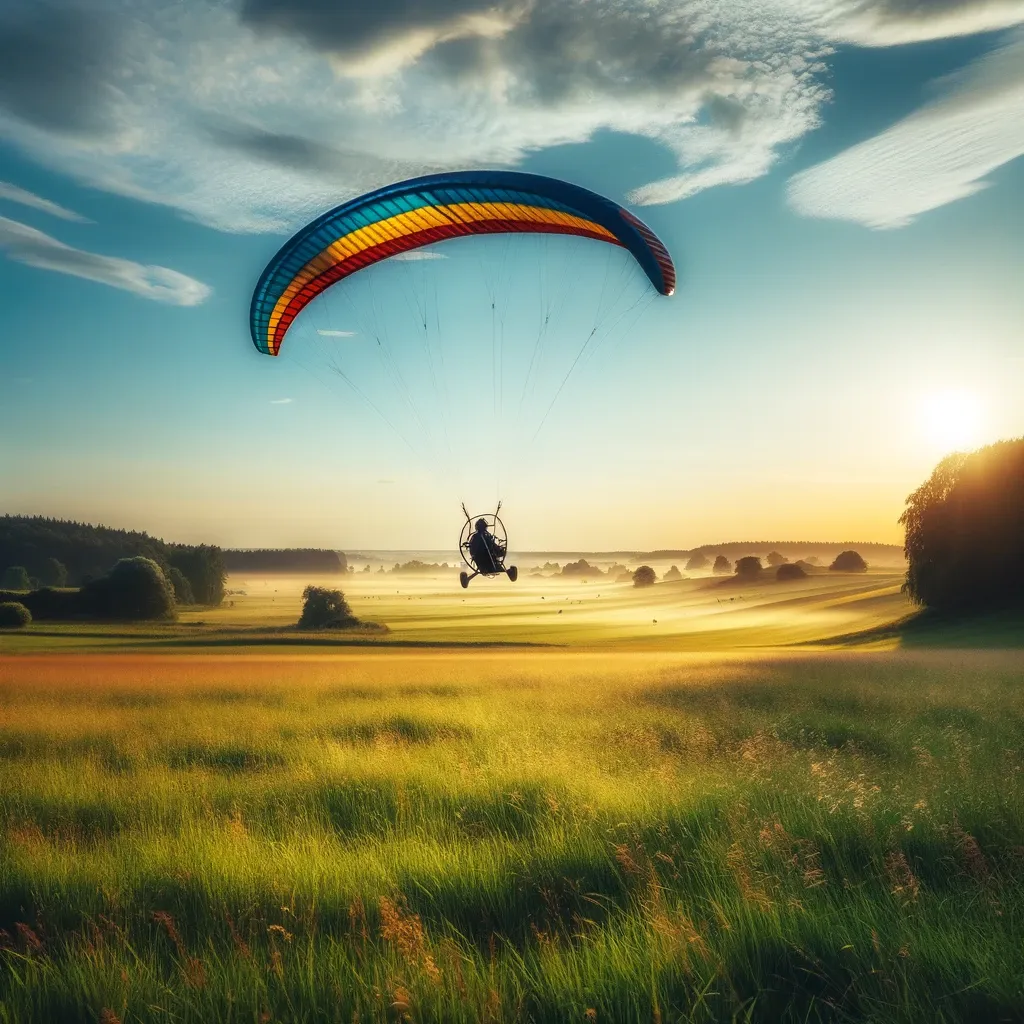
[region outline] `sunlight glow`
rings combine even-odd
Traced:
[[[920,403],[920,423],[922,432],[929,443],[945,452],[970,449],[980,444],[983,418],[982,404],[976,395],[966,391],[948,390],[923,396]]]

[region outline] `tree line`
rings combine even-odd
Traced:
[[[80,588],[108,574],[121,559],[144,558],[156,564],[171,586],[179,604],[220,605],[225,595],[226,569],[221,549],[212,545],[189,545],[169,543],[142,532],[122,530],[50,518],[6,515],[0,518],[0,586],[8,590],[71,587]]]

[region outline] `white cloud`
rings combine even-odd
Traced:
[[[640,182],[630,198],[637,203],[671,202],[719,185],[748,182],[768,172],[793,143],[819,124],[829,96],[825,60],[840,40],[867,46],[956,34],[1024,21],[1024,0],[615,0],[232,0],[88,0],[8,0],[0,14],[0,132],[38,160],[95,187],[169,206],[206,224],[229,231],[286,231],[341,200],[394,179],[451,167],[516,165],[537,149],[586,141],[602,130],[653,138],[676,160],[676,170],[657,181]]]
[[[10,183],[0,181],[0,200],[4,200],[39,210],[53,216],[69,221],[81,223],[91,223],[88,219],[51,201]]]
[[[750,180],[772,165],[779,148],[818,124],[820,103],[827,98],[820,59],[829,48],[814,26],[821,19],[791,0],[556,0],[530,4],[460,2],[462,16],[440,14],[414,47],[402,33],[373,28],[374,70],[345,49],[342,34],[316,33],[317,18],[327,18],[333,6],[300,0],[276,13],[277,22],[243,22],[233,5],[201,0],[170,6],[158,0],[92,0],[89,9],[118,27],[103,37],[104,60],[70,65],[77,102],[73,111],[61,106],[57,93],[41,109],[35,91],[20,87],[5,105],[0,72],[0,130],[40,161],[94,186],[171,207],[214,227],[236,231],[286,231],[316,212],[390,180],[443,168],[516,165],[532,152],[553,145],[584,142],[601,129],[647,136],[665,145],[679,159],[680,177],[638,194],[639,201],[666,201],[721,182]],[[53,13],[34,30],[21,29],[26,38],[57,31]],[[31,20],[34,0],[13,0],[23,22]],[[31,52],[50,53],[55,47],[37,42]],[[35,62],[24,72],[38,88]],[[66,31],[74,38],[82,32],[76,20]],[[296,22],[303,5],[308,24]]]
[[[289,404],[293,402],[292,398],[289,397],[280,399],[270,400],[270,404],[277,405]]]
[[[928,3],[911,0],[862,0],[858,2],[838,5],[831,19],[831,34],[836,40],[869,46],[888,46],[1002,30],[1024,22],[1024,0],[932,0]]]
[[[98,282],[131,292],[144,298],[181,306],[197,305],[206,299],[212,291],[208,286],[190,277],[165,267],[140,264],[129,260],[102,255],[71,247],[48,235],[23,223],[0,217],[0,250],[5,250],[9,259],[34,267],[58,272]]]
[[[1008,43],[947,82],[941,96],[877,136],[791,178],[788,191],[789,203],[803,215],[850,220],[875,228],[901,227],[922,213],[973,194],[986,187],[985,175],[1024,153],[1024,35],[1019,34]]]
[[[318,329],[317,334],[324,337],[341,338],[355,337],[357,332],[339,330],[325,329]]]

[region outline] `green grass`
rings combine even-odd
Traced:
[[[316,656],[20,656],[0,663],[0,1021],[646,1021],[987,1021],[1024,1019],[1024,708],[1019,661],[1012,652],[908,652],[701,657],[638,652],[369,650]]]

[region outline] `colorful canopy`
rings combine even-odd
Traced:
[[[450,238],[476,234],[526,232],[577,235],[619,245],[630,251],[661,295],[672,295],[675,285],[675,271],[669,252],[648,227],[622,207],[588,190],[557,179],[519,172],[469,171],[426,176],[390,185],[352,200],[328,212],[295,234],[281,249],[262,273],[251,302],[250,331],[257,350],[276,357],[286,333],[299,312],[326,288],[361,269],[392,256]]]

